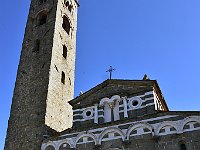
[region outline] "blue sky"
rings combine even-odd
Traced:
[[[157,79],[159,84],[170,109],[171,110],[196,110],[200,111],[200,71],[199,67],[200,63],[200,0],[139,0],[128,0],[124,1],[116,0],[80,0],[80,4],[78,20],[77,49],[76,74],[75,85],[75,96],[81,91],[85,92],[108,78],[106,71],[111,64],[116,70],[113,75],[113,78],[122,79],[141,79],[146,72],[151,79]],[[14,86],[24,32],[30,1],[19,0],[17,1],[2,1],[0,12],[0,50],[1,52],[0,59],[0,149],[3,149],[4,142]]]

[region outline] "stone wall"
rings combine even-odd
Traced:
[[[86,150],[99,149],[105,150],[110,148],[111,149],[132,150],[136,149],[141,150],[141,149],[160,150],[166,149],[168,150],[172,149],[177,150],[181,144],[185,144],[186,148],[190,150],[198,150],[200,145],[199,143],[200,129],[200,117],[199,112],[167,112],[163,113],[160,113],[143,117],[141,120],[135,120],[131,119],[127,121],[120,121],[102,125],[97,125],[93,127],[87,128],[83,128],[67,130],[64,132],[56,136],[49,139],[43,143],[42,150],[47,150],[48,146],[50,145],[57,150],[58,149],[65,149],[63,144],[67,145],[72,149]]]
[[[55,28],[53,44],[52,51],[52,56],[50,68],[49,83],[48,89],[47,104],[47,109],[45,119],[45,123],[52,128],[58,131],[62,131],[72,126],[72,107],[68,103],[69,100],[73,99],[74,93],[74,78],[75,66],[76,46],[76,42],[77,20],[77,12],[78,6],[74,0],[72,4],[74,9],[73,13],[68,10],[65,5],[63,0],[62,1],[58,1]],[[71,25],[70,31],[69,35],[62,27],[63,22],[63,18],[64,16],[68,17]],[[67,48],[67,56],[65,59],[63,56],[63,48],[64,44]],[[62,71],[65,75],[65,82],[64,85],[61,81],[62,75]]]
[[[77,11],[74,11],[73,16],[71,16],[72,31],[70,37],[67,37],[65,32],[62,28],[62,16],[60,12],[68,14],[64,4],[64,0],[59,1],[55,0],[42,1],[38,0],[32,0],[31,3],[22,48],[15,86],[7,133],[5,144],[5,150],[25,150],[29,149],[36,150],[40,149],[42,142],[46,136],[50,136],[49,128],[46,127],[46,125],[58,131],[64,130],[71,126],[71,107],[66,103],[73,98],[74,86],[74,76],[75,52],[76,48],[75,44],[76,40],[76,35]],[[62,55],[62,44],[66,44],[68,48],[68,56],[65,60]],[[65,84],[61,83],[61,75],[62,71],[65,72]],[[73,5],[76,5],[75,1]]]

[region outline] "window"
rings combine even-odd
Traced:
[[[110,99],[108,98],[103,98],[100,102],[100,106],[104,106],[104,121],[105,123],[115,121],[120,120],[119,109],[119,104],[120,96],[116,95],[114,97],[113,95]]]
[[[132,101],[132,104],[133,106],[137,106],[139,104],[138,101]]]
[[[86,114],[86,116],[90,116],[91,115],[91,111],[87,111]]]
[[[70,27],[71,29],[69,20],[65,15],[63,18],[63,22],[62,26],[65,31],[69,34],[70,32]]]
[[[33,51],[34,52],[39,52],[40,48],[40,40],[38,39],[36,40],[34,46],[35,44]]]
[[[69,5],[69,1],[66,1],[65,4],[66,7],[70,6]]]
[[[68,1],[65,1],[65,5],[67,9],[68,9],[71,13],[73,9],[73,5],[68,2],[70,1],[66,0]]]
[[[39,25],[41,25],[46,24],[47,20],[47,14],[46,13],[42,13],[41,15],[40,13],[39,20]]]
[[[64,85],[65,83],[65,74],[62,70],[62,74],[61,81]]]
[[[82,116],[83,114],[83,118],[86,119],[92,119],[90,118],[94,116],[94,112],[92,108],[88,108],[84,110]]]
[[[74,6],[70,5],[69,4],[68,9],[71,13],[73,8],[73,7]]]
[[[179,144],[180,150],[187,150],[186,145],[184,142],[180,142]]]
[[[40,4],[42,4],[46,2],[48,0],[39,0]]]
[[[66,60],[67,56],[67,48],[64,44],[63,46],[63,56]]]

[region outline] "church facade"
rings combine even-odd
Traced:
[[[42,145],[42,150],[65,150],[69,149],[86,150],[98,149],[105,150],[200,150],[200,112],[189,112],[169,111],[169,110],[156,80],[107,80],[99,85],[69,102],[73,108],[73,127],[54,136],[44,141]]]
[[[73,99],[74,95],[74,78],[76,47],[77,15],[79,4],[77,0],[32,0],[31,2],[20,59],[10,115],[4,150],[67,150],[71,149],[82,150],[151,150],[200,150],[200,111],[170,111],[160,89],[156,80],[151,80],[146,76],[141,80],[117,80],[113,79],[107,80],[77,97]]]

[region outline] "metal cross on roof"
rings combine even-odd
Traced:
[[[112,72],[116,70],[117,69],[114,69],[111,65],[109,69],[110,70],[105,71],[110,73],[110,81],[112,78]]]

